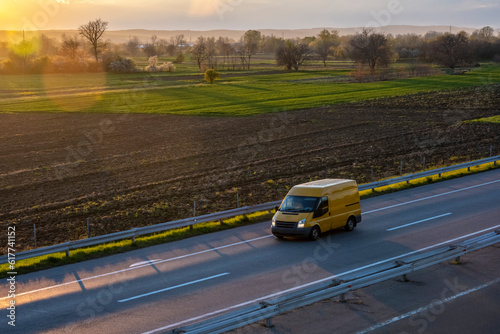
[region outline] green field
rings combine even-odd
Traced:
[[[223,71],[220,80],[213,85],[203,82],[203,76],[193,64],[179,65],[176,72],[151,74],[147,73],[122,74],[98,73],[0,76],[0,112],[74,112],[97,113],[163,113],[189,115],[224,115],[239,116],[324,106],[348,102],[404,95],[429,91],[446,90],[500,83],[500,66],[492,64],[485,64],[462,75],[454,75],[444,74],[395,80],[362,83],[348,82],[351,69],[331,66],[326,69],[319,68],[288,72],[271,66],[264,62],[249,71]]]

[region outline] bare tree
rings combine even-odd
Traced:
[[[136,56],[139,50],[140,41],[139,40],[137,36],[134,36],[130,38],[126,45],[126,48],[130,55],[132,56]]]
[[[481,28],[478,33],[478,38],[481,40],[487,41],[491,41],[493,40],[495,36],[494,35],[495,31],[492,27],[488,26],[484,26],[486,27]]]
[[[146,43],[143,48],[142,50],[148,58],[153,56],[157,55],[157,50],[154,44],[150,43]]]
[[[242,57],[246,57],[247,59],[246,63],[248,67],[249,70],[250,68],[251,57],[257,53],[259,45],[261,38],[261,32],[259,31],[253,30],[249,30],[243,35],[244,46],[240,51]]]
[[[66,37],[64,34],[63,39],[63,41],[60,50],[60,54],[72,60],[73,60],[77,57],[80,45],[81,45],[76,35],[73,37]]]
[[[182,34],[178,35],[175,35],[174,38],[174,43],[175,47],[179,48],[179,54],[182,54],[182,49],[183,45],[187,42],[184,39],[184,35]]]
[[[57,54],[58,50],[58,47],[57,47],[54,39],[50,38],[44,34],[43,33],[40,37],[39,42],[39,52],[38,50],[39,55],[53,55]]]
[[[371,72],[374,73],[376,66],[387,66],[394,58],[392,49],[386,36],[382,34],[376,33],[369,29],[363,29],[362,33],[358,33],[350,39],[350,55],[357,63],[366,64],[369,66]]]
[[[163,39],[159,39],[156,43],[156,45],[157,51],[159,56],[161,56],[165,54],[167,54],[168,50],[168,44],[169,44],[167,40]]]
[[[206,39],[207,51],[207,56],[208,64],[209,68],[214,69],[218,68],[217,67],[217,56],[216,58],[217,53],[217,49],[215,37],[210,37]]]
[[[310,54],[310,50],[308,45],[304,43],[295,43],[289,39],[285,44],[279,47],[276,52],[276,60],[278,66],[282,66],[289,70],[293,68],[296,70],[308,59]]]
[[[432,59],[443,65],[452,69],[456,68],[456,67],[470,64],[473,60],[473,54],[469,45],[469,39],[466,32],[463,31],[456,34],[447,33],[437,38],[432,44],[432,51],[433,49]]]
[[[208,57],[208,53],[207,42],[205,38],[201,36],[198,39],[191,52],[193,60],[195,60],[200,70],[201,70],[201,66],[204,60],[205,61]]]
[[[96,63],[98,63],[98,57],[105,45],[101,40],[103,35],[107,28],[108,22],[102,21],[100,18],[93,21],[89,21],[87,24],[79,26],[79,34],[86,38],[91,45],[93,53],[95,57]]]
[[[36,39],[34,38],[30,40],[25,40],[23,37],[23,40],[16,44],[12,44],[10,47],[9,57],[14,63],[21,71],[27,71],[31,63],[36,56],[37,50],[37,46]]]
[[[324,67],[326,67],[326,62],[329,56],[334,54],[335,48],[340,44],[339,33],[335,30],[331,32],[325,29],[318,34],[318,38],[313,42],[315,52],[320,56],[323,61]]]

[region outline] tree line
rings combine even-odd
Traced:
[[[63,35],[60,41],[49,38],[43,34],[36,38],[24,39],[17,43],[0,43],[0,56],[7,57],[1,64],[0,73],[9,74],[23,73],[78,72],[105,71],[126,72],[140,71],[132,57],[145,56],[149,59],[149,66],[144,69],[148,71],[175,70],[175,64],[191,61],[197,65],[199,69],[233,70],[250,69],[253,57],[259,53],[274,54],[276,65],[289,70],[297,70],[307,62],[313,60],[327,66],[329,60],[352,60],[373,73],[379,68],[388,66],[399,59],[411,64],[422,63],[435,63],[453,69],[463,66],[473,66],[480,61],[493,61],[500,62],[500,36],[496,35],[494,29],[488,26],[469,34],[463,31],[455,34],[447,33],[429,32],[422,36],[413,34],[397,35],[385,35],[369,29],[365,29],[354,35],[340,36],[338,31],[325,29],[317,35],[303,38],[285,39],[273,35],[267,36],[256,30],[247,30],[238,42],[225,37],[198,37],[194,43],[188,43],[183,35],[176,35],[169,40],[159,39],[156,35],[152,35],[150,40],[142,42],[136,37],[130,37],[127,43],[116,44],[103,39],[108,23],[98,18],[80,26],[76,35],[70,36]],[[157,59],[162,56],[174,57],[175,61],[159,65]]]

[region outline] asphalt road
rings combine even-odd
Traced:
[[[8,324],[10,283],[3,280],[0,290],[0,306],[5,312],[0,327],[0,333],[157,333],[244,306],[308,284],[402,255],[471,237],[500,228],[500,169],[362,201],[363,222],[352,232],[337,231],[324,235],[316,242],[301,240],[278,240],[270,235],[269,222],[211,234],[131,252],[15,277],[15,327]]]

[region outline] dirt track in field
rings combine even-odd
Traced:
[[[91,218],[91,235],[98,235],[187,217],[193,215],[193,201],[197,200],[197,213],[202,214],[234,208],[238,192],[241,205],[252,205],[282,198],[291,185],[317,178],[353,178],[362,183],[399,174],[402,160],[404,173],[421,171],[424,158],[428,166],[444,165],[489,156],[490,144],[494,144],[494,154],[500,154],[500,125],[484,123],[463,124],[462,121],[500,114],[500,86],[419,95],[305,110],[236,118],[130,114],[0,114],[0,223],[5,232],[7,224],[16,223],[17,251],[33,248],[33,224],[36,224],[38,247],[86,237],[86,219]],[[1,245],[6,245],[7,233],[1,233]]]

